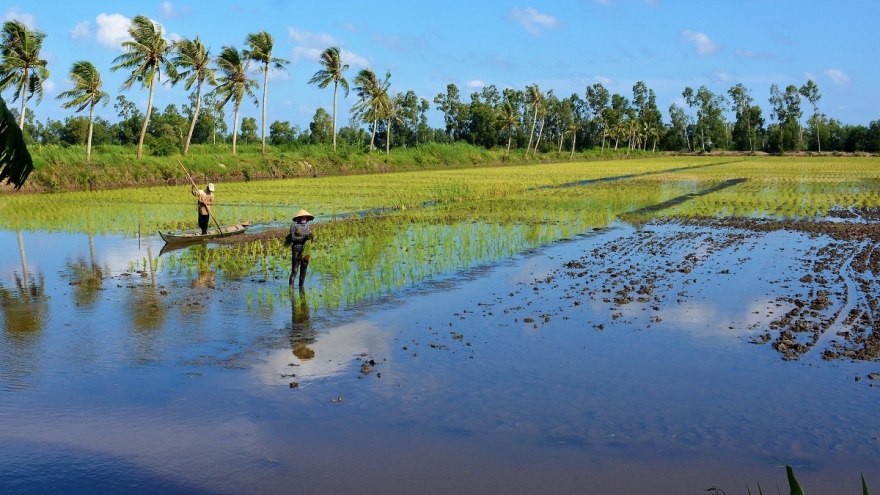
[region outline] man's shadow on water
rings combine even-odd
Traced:
[[[293,293],[293,297],[291,297],[291,319],[292,323],[291,327],[290,342],[293,354],[302,361],[304,361],[314,358],[315,354],[314,350],[308,346],[316,342],[316,333],[311,327],[308,299],[304,291],[300,290]]]

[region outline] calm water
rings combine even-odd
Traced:
[[[880,490],[880,388],[853,378],[880,371],[880,363],[783,362],[771,347],[748,344],[749,326],[775,304],[760,276],[787,270],[776,246],[787,246],[785,258],[803,256],[812,241],[794,234],[766,234],[748,253],[749,260],[727,284],[693,284],[685,301],[665,303],[657,323],[642,308],[627,308],[624,319],[613,321],[607,304],[590,300],[576,306],[566,299],[569,280],[533,286],[568,261],[633,230],[621,226],[399,292],[385,299],[332,313],[312,309],[301,297],[269,307],[247,307],[247,294],[272,284],[130,271],[130,263],[159,254],[161,240],[0,232],[3,326],[0,332],[0,493],[349,493],[703,493],[713,485],[731,494],[786,484],[780,463],[793,464],[808,493],[859,493],[859,473],[864,473],[870,487]]]

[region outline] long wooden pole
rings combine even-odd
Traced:
[[[209,212],[209,216],[213,219],[218,230],[218,234],[222,235],[222,230],[216,218],[212,213],[209,205],[205,204],[207,211]],[[195,183],[191,176],[181,162],[177,160],[184,172],[186,177],[188,178],[191,183],[193,187],[197,188]]]

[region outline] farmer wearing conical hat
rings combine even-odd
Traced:
[[[290,236],[292,244],[292,267],[288,285],[293,286],[298,272],[299,274],[299,288],[303,287],[310,255],[303,255],[305,242],[315,239],[307,222],[312,221],[315,217],[305,210],[301,209],[293,218],[293,222],[290,228]]]
[[[210,207],[214,204],[214,183],[209,183],[205,190],[198,190],[194,182],[192,184],[191,191],[193,195],[197,197],[198,215],[198,225],[203,235],[208,233],[207,231],[211,215]]]

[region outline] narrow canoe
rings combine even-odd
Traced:
[[[174,233],[158,231],[160,235],[165,242],[169,244],[174,244],[191,242],[195,242],[240,234],[244,233],[250,225],[250,223],[235,224],[237,225],[223,226],[219,231],[216,229],[209,229],[207,234],[203,234],[199,231],[194,231]]]

